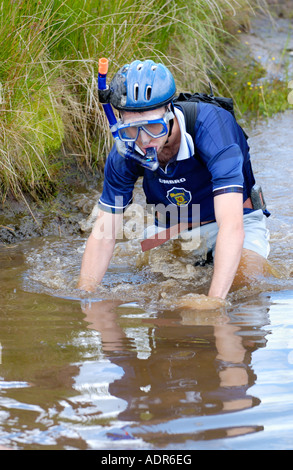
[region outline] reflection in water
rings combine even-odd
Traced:
[[[251,356],[253,351],[266,344],[263,334],[259,333],[261,339],[243,335],[239,323],[239,313],[235,322],[231,321],[227,312],[223,311],[199,313],[190,311],[158,312],[155,318],[142,318],[141,323],[147,325],[146,337],[148,341],[147,355],[145,345],[142,340],[143,351],[133,348],[134,343],[138,347],[139,328],[130,328],[133,337],[126,336],[121,325],[132,309],[125,306],[119,307],[109,300],[90,304],[83,309],[90,328],[96,328],[101,334],[103,348],[112,364],[118,365],[125,371],[123,375],[109,385],[109,392],[116,397],[122,398],[128,405],[119,415],[119,420],[138,423],[143,422],[148,424],[141,427],[133,426],[127,428],[128,433],[151,441],[156,433],[156,442],[164,446],[170,442],[185,442],[187,438],[193,440],[211,439],[263,430],[261,426],[224,426],[225,418],[220,429],[208,429],[202,432],[195,423],[191,434],[185,431],[185,427],[174,428],[174,422],[179,419],[184,422],[184,418],[211,416],[248,409],[258,405],[260,400],[248,392],[257,379],[251,367]],[[267,323],[267,307],[262,304],[257,311],[258,322],[261,327],[261,318]],[[164,423],[170,423],[169,433],[165,431]],[[143,352],[143,358],[138,356]]]
[[[0,271],[0,280],[5,289],[1,291],[0,322],[0,342],[3,347],[3,360],[0,366],[0,444],[28,449],[33,448],[155,449],[238,448],[270,447],[278,444],[284,448],[289,446],[283,431],[281,444],[275,434],[275,428],[284,429],[283,419],[293,421],[292,361],[288,360],[293,346],[287,333],[292,331],[292,298],[282,290],[274,303],[274,293],[249,297],[225,308],[209,311],[175,308],[163,302],[160,308],[158,301],[174,291],[175,283],[165,281],[153,291],[159,294],[143,306],[139,303],[115,299],[98,301],[91,299],[77,300],[27,292],[26,280],[29,270],[23,270],[23,245],[8,252],[1,251],[1,263],[7,268]],[[292,431],[289,423],[285,428],[288,437]]]
[[[247,449],[293,448],[293,335],[293,252],[291,171],[292,151],[290,139],[292,113],[285,113],[250,131],[252,151],[258,181],[263,187],[268,207],[272,214],[268,221],[271,232],[271,262],[280,274],[254,277],[246,280],[229,295],[230,305],[216,310],[194,310],[176,307],[177,299],[189,293],[205,293],[210,283],[212,266],[196,266],[192,253],[182,250],[177,240],[142,255],[137,240],[118,242],[110,268],[101,286],[94,295],[82,294],[76,287],[85,238],[79,237],[38,239],[15,246],[0,248],[0,352],[0,445],[25,449],[86,449],[193,449],[202,448]]]

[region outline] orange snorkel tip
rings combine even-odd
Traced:
[[[99,59],[99,64],[98,62],[99,67],[98,70],[99,74],[104,75],[106,75],[108,71],[108,59],[104,58],[100,58],[102,59]]]

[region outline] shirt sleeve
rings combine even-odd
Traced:
[[[136,163],[130,161],[118,154],[115,146],[114,146],[108,156],[106,162],[104,172],[104,181],[103,190],[99,202],[99,207],[106,212],[116,213],[120,213],[124,212],[128,205],[132,203],[132,196],[135,183],[140,175],[140,173]]]
[[[240,134],[242,132],[233,116],[226,110],[211,105],[207,105],[200,108],[196,125],[196,138],[195,142],[198,153],[201,159],[206,165],[211,175],[212,184],[214,195],[224,192],[242,192],[244,183],[243,170],[243,165],[244,159]]]

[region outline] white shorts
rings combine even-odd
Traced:
[[[270,246],[269,241],[270,237],[266,222],[266,217],[261,209],[248,213],[243,216],[245,236],[243,248],[248,249],[257,253],[266,259],[270,251]],[[208,253],[212,252],[214,254],[217,236],[218,234],[218,226],[216,222],[212,222],[193,229],[184,231],[179,234],[178,238],[182,240],[182,248],[190,251],[194,251],[195,254],[206,258]],[[147,227],[145,232],[147,238],[165,229],[154,226]]]

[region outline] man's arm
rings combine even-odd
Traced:
[[[102,280],[107,270],[114,252],[116,237],[121,227],[123,218],[123,214],[113,214],[100,210],[91,234],[87,241],[85,251],[83,256],[78,288],[89,292],[93,292]]]
[[[208,296],[212,297],[217,297],[225,299],[233,282],[241,257],[244,239],[243,216],[243,195],[239,193],[228,193],[215,196],[214,201],[215,214],[219,229],[216,244],[214,263],[214,272]]]

